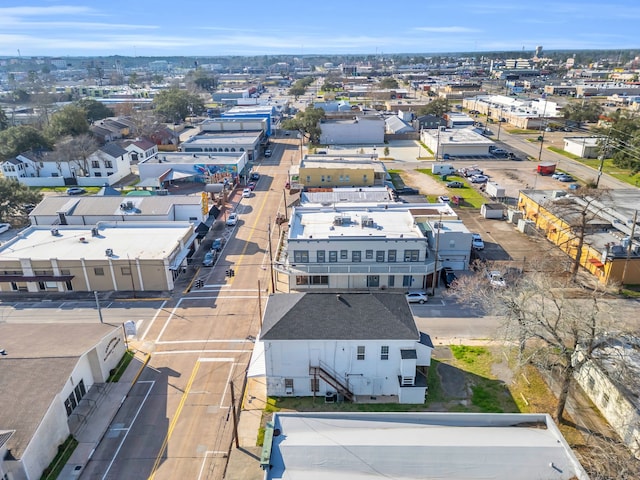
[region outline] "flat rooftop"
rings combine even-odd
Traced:
[[[367,161],[363,159],[359,159],[343,158],[335,156],[329,157],[325,160],[321,159],[317,157],[303,159],[299,167],[300,168],[332,169],[341,168],[355,169],[364,168],[368,168],[372,169],[376,172],[383,173],[387,173],[383,163],[379,161]]]
[[[12,239],[0,246],[0,261],[28,258],[35,260],[43,259],[76,260],[83,258],[88,259],[105,259],[106,249],[113,249],[113,258],[165,259],[176,250],[179,242],[193,230],[193,226],[186,222],[169,222],[163,223],[141,222],[112,223],[98,224],[98,236],[93,236],[90,226],[46,226],[29,227]],[[52,235],[52,228],[58,231],[57,235]]]
[[[311,206],[304,206],[295,208],[290,222],[289,239],[321,239],[358,237],[399,238],[425,238],[418,225],[420,217],[431,217],[437,219],[441,213],[445,216],[456,217],[450,206],[443,204],[398,204],[370,205],[346,204],[339,207]]]
[[[453,128],[439,131],[435,129],[424,130],[424,132],[434,138],[439,139],[440,145],[448,145],[452,146],[457,145],[494,145],[494,142],[488,138],[476,132],[470,127],[465,128]]]
[[[204,153],[196,152],[161,152],[140,162],[140,164],[157,164],[162,163],[191,165],[204,163],[222,165],[237,165],[245,152]]]
[[[143,196],[139,197],[109,196],[62,196],[48,195],[30,212],[30,216],[55,215],[62,211],[68,215],[109,215],[129,216],[168,215],[176,205],[202,205],[201,193],[192,195]],[[121,205],[127,202],[132,202],[133,208],[122,210]]]
[[[587,480],[587,475],[549,416],[545,414],[479,414],[433,413],[278,413],[274,414],[274,427],[280,431],[273,439],[270,462],[265,478],[269,480],[284,479],[309,480],[318,478],[349,479],[391,478],[408,480],[415,479],[477,479],[481,478],[531,480],[549,479],[566,480],[574,479]]]
[[[200,133],[191,137],[180,145],[183,147],[194,146],[201,145],[234,145],[232,144],[244,145],[248,143],[254,143],[259,141],[261,135],[260,132],[252,131],[248,132],[232,132],[216,133],[214,132]]]

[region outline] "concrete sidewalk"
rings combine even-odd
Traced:
[[[70,424],[71,434],[78,440],[78,445],[69,459],[58,478],[60,480],[75,480],[79,478],[88,462],[107,431],[113,419],[127,396],[144,364],[145,358],[139,352],[130,363],[118,382],[98,384],[93,385],[76,409],[77,413],[70,418]]]

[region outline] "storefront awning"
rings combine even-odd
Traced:
[[[591,258],[587,261],[597,267],[604,267],[604,264],[599,260],[595,258]]]

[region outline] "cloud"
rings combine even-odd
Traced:
[[[483,30],[478,29],[460,26],[448,26],[446,27],[415,27],[414,30],[433,33],[478,33]]]

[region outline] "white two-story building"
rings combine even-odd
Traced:
[[[360,289],[424,289],[432,286],[434,272],[445,266],[458,270],[467,269],[471,247],[471,235],[448,204],[405,204],[401,203],[353,204],[334,206],[307,205],[294,208],[289,222],[289,231],[282,233],[274,259],[274,268],[278,291],[333,289],[345,290]]]
[[[321,396],[330,401],[344,400],[358,402],[370,401],[370,397],[387,396],[389,402],[420,404],[424,403],[427,387],[427,376],[433,345],[428,335],[419,332],[404,294],[380,292],[376,293],[303,293],[271,295],[267,303],[260,338],[263,344],[268,396]]]

